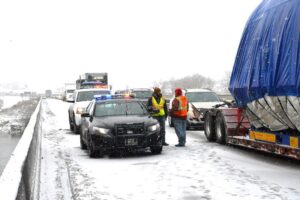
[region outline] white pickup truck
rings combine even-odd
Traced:
[[[68,110],[70,130],[75,132],[76,133],[80,133],[81,119],[81,115],[84,111],[85,112],[87,105],[91,102],[89,101],[93,100],[95,95],[110,95],[112,91],[105,89],[95,88],[92,88],[88,89],[83,89],[75,90],[73,95],[74,99],[74,101],[70,106]]]

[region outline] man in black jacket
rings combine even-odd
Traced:
[[[155,86],[152,96],[148,99],[147,108],[153,118],[157,119],[160,125],[160,131],[162,140],[162,144],[165,146],[169,146],[168,145],[165,140],[165,121],[167,118],[168,110],[166,102],[164,97],[162,96],[160,88],[156,87]]]

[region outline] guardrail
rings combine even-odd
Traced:
[[[40,101],[30,119],[29,123],[25,129],[23,134],[17,145],[0,178],[0,199],[3,200],[16,200],[14,199],[27,200],[38,199],[39,189],[40,163],[41,133],[42,123],[40,119],[40,115],[41,101]]]

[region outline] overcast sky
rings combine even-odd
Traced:
[[[37,90],[54,89],[61,86],[65,83],[74,82],[80,74],[87,72],[108,72],[109,80],[114,89],[123,89],[127,87],[151,87],[155,81],[178,78],[198,73],[216,80],[220,79],[224,76],[224,72],[232,69],[235,56],[244,26],[253,11],[262,0],[181,0],[129,0],[81,0],[54,0],[18,1],[0,1],[0,82],[19,81],[29,84],[30,88]]]

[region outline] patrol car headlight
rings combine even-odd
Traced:
[[[85,112],[85,108],[83,107],[78,107],[76,110],[76,114],[81,114]]]
[[[152,125],[148,127],[148,131],[150,132],[154,132],[160,130],[160,125],[158,124],[154,124],[156,125]]]
[[[105,135],[109,133],[110,131],[110,129],[101,128],[95,127],[93,127],[93,132],[96,134],[101,134]]]

